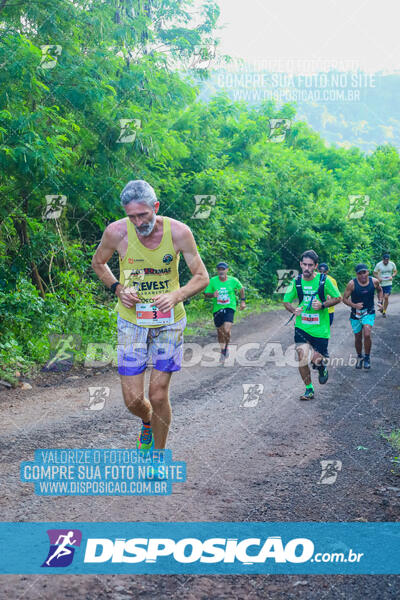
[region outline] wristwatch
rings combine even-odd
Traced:
[[[321,304],[321,308],[324,309],[325,309],[325,302],[322,302]]]
[[[110,286],[110,290],[115,294],[116,293],[116,289],[119,284],[120,286],[120,282],[117,281],[115,282]]]

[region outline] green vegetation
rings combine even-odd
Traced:
[[[392,461],[395,465],[395,469],[394,471],[397,475],[400,474],[399,467],[400,469],[400,429],[396,429],[391,432],[387,435],[382,436],[391,444],[395,451],[397,455],[393,457]]]
[[[359,149],[327,148],[323,140],[305,124],[295,120],[296,108],[288,104],[278,110],[271,102],[252,109],[221,94],[207,103],[199,101],[195,79],[206,74],[195,68],[199,44],[204,54],[212,41],[219,12],[214,2],[206,0],[193,25],[191,0],[60,1],[40,0],[34,2],[1,2],[0,11],[0,255],[0,378],[12,380],[16,370],[23,372],[49,359],[49,334],[80,335],[82,357],[87,343],[112,342],[115,338],[115,302],[91,270],[89,261],[107,223],[123,216],[118,194],[129,179],[145,179],[153,185],[161,202],[160,212],[191,225],[206,267],[213,273],[216,260],[228,260],[233,274],[238,275],[246,287],[249,305],[259,309],[272,296],[277,284],[277,269],[296,268],[301,250],[312,247],[331,267],[331,272],[342,286],[351,276],[354,263],[364,260],[373,267],[383,250],[391,249],[395,261],[398,257],[399,239],[400,157],[393,147],[383,146],[367,157]],[[270,118],[292,119],[292,126],[283,143],[271,143]],[[193,218],[196,195],[216,196],[208,219]],[[348,218],[349,195],[370,196],[363,218]],[[210,318],[210,308],[201,297],[191,300],[187,307],[191,321]],[[58,218],[44,218],[47,196],[65,196],[65,204]],[[122,144],[121,119],[130,119],[131,142]],[[187,267],[182,263],[182,283],[188,279]],[[117,272],[118,263],[115,259],[110,266]],[[53,46],[46,55],[41,46]]]

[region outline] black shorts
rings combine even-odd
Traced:
[[[215,326],[218,328],[222,326],[224,322],[229,322],[233,323],[234,319],[234,313],[235,313],[234,309],[230,308],[225,308],[218,311],[213,314],[214,322]]]
[[[303,330],[299,328],[295,327],[295,333],[294,340],[296,344],[300,344],[307,343],[317,352],[323,356],[328,357],[328,345],[329,339],[327,338],[314,337],[307,333]]]

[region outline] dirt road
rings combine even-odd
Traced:
[[[320,387],[314,374],[316,398],[308,403],[297,400],[303,389],[296,367],[282,364],[279,346],[284,354],[293,341],[293,324],[286,326],[287,312],[276,311],[250,316],[234,327],[232,342],[238,345],[239,355],[222,366],[199,364],[184,367],[172,380],[173,421],[168,445],[176,459],[187,462],[187,483],[175,485],[171,497],[35,497],[32,485],[19,482],[19,465],[22,460],[32,460],[36,448],[133,448],[139,425],[123,405],[118,377],[115,370],[95,376],[71,373],[56,385],[42,387],[34,383],[31,391],[0,391],[1,471],[0,517],[4,521],[389,521],[400,519],[400,481],[389,459],[394,453],[382,435],[399,426],[400,354],[400,296],[393,297],[386,321],[378,313],[374,334],[371,372],[355,370],[350,358],[355,357],[347,307],[341,306],[336,311],[330,346],[332,363],[328,384]],[[237,598],[380,599],[400,597],[400,577],[394,576],[103,576],[37,576],[0,576],[0,585],[8,598],[162,599],[167,598]],[[111,394],[102,411],[88,410],[88,386],[108,386]],[[334,485],[319,485],[321,461],[331,459],[342,462]],[[252,397],[244,395],[243,384],[257,386]],[[203,346],[214,341],[214,335],[195,341]]]

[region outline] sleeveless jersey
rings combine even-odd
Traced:
[[[141,303],[149,303],[154,296],[178,290],[180,288],[178,268],[179,264],[179,256],[174,249],[171,231],[171,220],[163,215],[163,235],[159,246],[153,250],[144,246],[138,238],[134,225],[126,218],[128,237],[128,247],[125,257],[119,259],[120,267],[120,283],[127,287],[135,287]],[[133,308],[126,308],[118,298],[118,311],[120,316],[127,321],[137,324],[136,304]],[[174,317],[173,322],[177,322],[185,316],[184,302],[179,302],[174,308]],[[159,324],[153,325],[149,324],[145,327],[159,327]]]
[[[359,319],[363,314],[375,314],[374,299],[375,287],[372,280],[372,278],[370,275],[368,285],[364,286],[361,286],[356,278],[353,279],[354,283],[354,289],[351,294],[351,299],[353,303],[363,303],[363,308],[361,311],[357,311],[355,308],[351,308],[351,318],[355,319]]]

